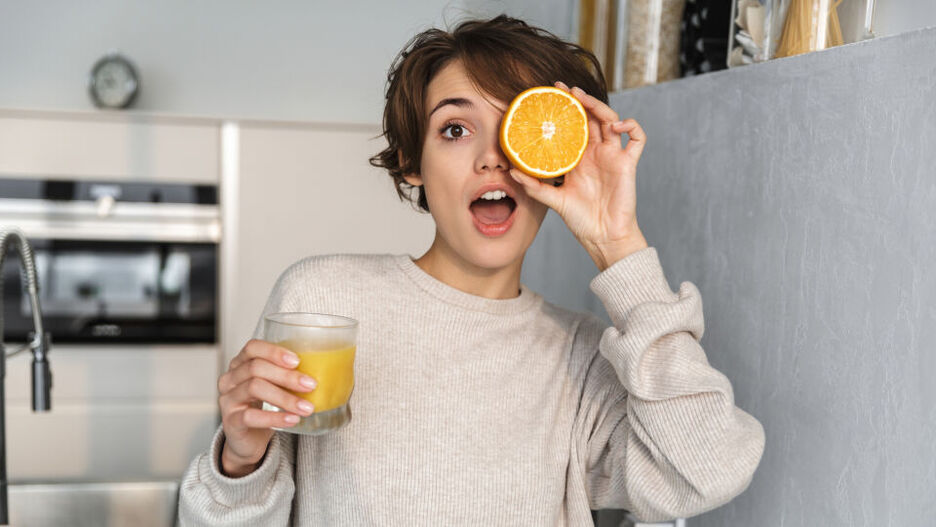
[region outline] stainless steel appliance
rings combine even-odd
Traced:
[[[46,329],[54,335],[56,343],[121,342],[216,342],[217,334],[218,239],[220,234],[216,187],[202,185],[53,181],[4,179],[0,181],[0,225],[14,225],[22,229],[33,245],[38,276],[44,286],[40,292]],[[32,327],[27,297],[18,286],[18,260],[10,258],[2,270],[7,339],[24,340]]]

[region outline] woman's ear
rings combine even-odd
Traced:
[[[421,186],[423,184],[421,175],[417,173],[406,173],[403,177],[406,182],[415,187]],[[397,150],[398,158],[398,162],[400,166],[405,165],[402,150]]]
[[[404,180],[411,185],[415,187],[422,186],[422,179],[419,174],[411,173],[412,174],[407,174],[403,176]]]

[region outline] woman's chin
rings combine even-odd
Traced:
[[[521,246],[514,239],[514,243],[493,243],[488,242],[472,246],[464,255],[465,259],[474,265],[480,268],[492,270],[502,269],[514,265],[519,265],[522,261],[526,248]],[[509,240],[501,240],[506,242]]]

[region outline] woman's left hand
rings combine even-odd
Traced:
[[[636,218],[636,167],[646,141],[646,135],[638,123],[632,119],[621,121],[616,112],[606,104],[578,88],[569,89],[564,83],[556,82],[557,87],[569,92],[582,103],[588,115],[589,137],[587,147],[579,164],[565,176],[563,184],[556,188],[550,179],[542,180],[528,175],[515,168],[510,170],[511,176],[522,185],[527,194],[556,211],[602,271],[617,261],[648,246],[638,226]],[[621,147],[621,136],[625,132],[629,138],[626,147]]]

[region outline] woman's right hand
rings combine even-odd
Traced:
[[[221,469],[224,474],[233,477],[241,477],[254,471],[262,459],[274,432],[271,427],[293,427],[301,416],[309,416],[313,411],[311,403],[289,392],[307,392],[313,390],[317,381],[294,369],[299,363],[299,357],[289,350],[261,340],[254,339],[249,341],[231,361],[227,372],[220,376],[218,383],[220,408],[225,439],[221,456]],[[285,411],[281,412],[261,410],[263,400]]]

